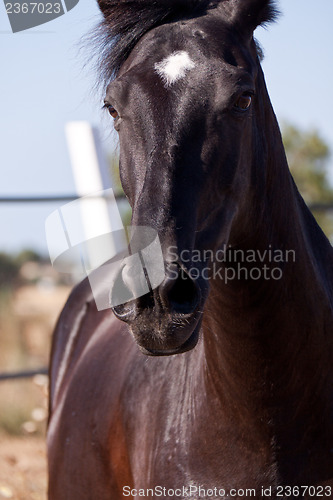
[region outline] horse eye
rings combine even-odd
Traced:
[[[115,108],[111,105],[108,105],[106,106],[108,110],[110,115],[115,119],[118,117],[118,113]]]
[[[234,104],[234,108],[241,110],[245,110],[249,109],[250,106],[252,101],[252,95],[248,93],[243,93]]]

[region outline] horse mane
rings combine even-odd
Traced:
[[[120,68],[142,36],[155,27],[183,18],[195,17],[202,14],[208,10],[221,5],[229,0],[97,0],[104,17],[95,30],[94,39],[98,53],[98,68],[100,83],[107,85],[118,73]],[[263,5],[257,23],[262,25],[275,20],[277,13],[275,6],[275,0],[259,0]],[[250,3],[254,0],[244,0]]]

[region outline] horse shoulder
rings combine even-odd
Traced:
[[[126,438],[122,415],[121,394],[133,357],[141,356],[135,344],[128,333],[128,327],[117,319],[110,309],[98,312],[87,279],[74,288],[59,318],[54,334],[51,355],[50,380],[50,416],[48,432],[49,464],[53,472],[50,476],[49,494],[51,498],[58,498],[59,492],[67,491],[69,499],[72,492],[80,491],[81,497],[86,499],[87,491],[91,494],[91,477],[99,477],[97,497],[104,498],[107,491],[117,492],[119,480],[131,483],[130,472],[125,445]],[[86,474],[79,476],[75,473],[84,456],[87,463]]]

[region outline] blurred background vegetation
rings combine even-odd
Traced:
[[[283,140],[290,169],[297,185],[304,199],[308,206],[313,207],[312,211],[319,224],[332,243],[333,239],[333,211],[328,211],[316,209],[316,205],[329,204],[333,204],[333,188],[328,179],[328,163],[330,159],[330,150],[328,145],[317,130],[302,130],[290,124],[285,124],[282,129]]]

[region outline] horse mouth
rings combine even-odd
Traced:
[[[130,330],[133,337],[141,352],[148,356],[169,356],[183,353],[194,348],[198,342],[202,319],[202,314],[197,311],[197,313],[187,317],[187,321],[173,321],[170,317],[154,318],[156,322],[155,325],[152,318],[145,318],[144,314],[140,317],[130,326]]]
[[[197,324],[190,336],[183,344],[178,347],[172,348],[170,349],[166,348],[150,349],[139,344],[140,351],[145,355],[154,357],[161,356],[168,356],[180,354],[192,350],[196,346],[199,338],[201,322],[200,320],[198,325]]]

